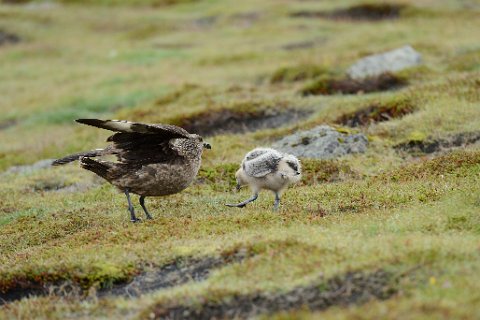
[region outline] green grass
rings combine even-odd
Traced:
[[[0,47],[0,123],[14,119],[17,124],[0,130],[0,169],[103,146],[110,133],[73,123],[79,117],[121,118],[136,121],[181,123],[182,119],[224,109],[246,112],[276,108],[314,111],[311,116],[296,124],[240,135],[226,134],[207,138],[214,149],[206,151],[197,181],[184,192],[168,197],[146,199],[155,220],[139,224],[129,223],[125,198],[108,184],[102,184],[75,165],[47,169],[29,174],[0,175],[0,291],[26,284],[39,284],[69,281],[85,289],[85,296],[50,296],[25,299],[0,307],[0,319],[129,318],[145,317],[158,306],[207,301],[220,301],[233,295],[259,292],[276,293],[307,284],[321,274],[327,278],[355,270],[415,270],[413,276],[401,279],[396,298],[318,311],[297,310],[273,315],[278,319],[472,318],[480,302],[478,245],[480,240],[480,152],[478,145],[417,159],[396,153],[392,146],[409,141],[480,130],[480,83],[478,38],[473,30],[480,29],[479,12],[452,0],[408,2],[399,19],[391,21],[357,22],[288,17],[291,12],[306,10],[330,10],[360,3],[352,0],[336,2],[199,0],[195,1],[98,1],[63,1],[52,9],[28,9],[21,5],[0,4],[0,29],[17,34],[23,41]],[[255,203],[239,211],[223,205],[249,197],[249,190],[234,191],[234,174],[244,154],[255,146],[265,146],[293,131],[328,123],[341,131],[362,132],[370,138],[368,152],[333,160],[302,159],[304,176],[300,184],[285,193],[280,212],[272,212],[273,196],[265,191]],[[302,88],[330,79],[341,79],[348,66],[363,55],[393,49],[408,43],[422,53],[424,65],[397,74],[409,84],[399,90],[370,93],[301,96]],[[119,297],[95,298],[94,290],[127,280],[146,269],[163,265],[179,257],[222,255],[240,248],[255,254],[247,260],[215,270],[204,282],[192,282],[129,299]],[[404,116],[355,128],[342,127],[337,120],[373,105],[394,109]],[[318,45],[287,51],[285,45],[312,40]],[[79,192],[68,192],[55,189],[84,183],[90,186]]]

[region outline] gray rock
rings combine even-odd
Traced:
[[[368,56],[359,60],[348,69],[347,73],[350,78],[359,79],[366,77],[379,75],[386,72],[393,72],[416,66],[422,63],[422,58],[420,54],[409,45],[397,49],[383,53]]]
[[[297,132],[278,141],[271,146],[282,152],[289,153],[299,157],[323,159],[331,159],[354,153],[362,153],[366,151],[368,144],[368,138],[363,134],[348,134],[342,133],[327,125],[322,125],[307,131]]]
[[[8,169],[3,173],[5,174],[16,174],[20,173],[27,174],[32,173],[36,171],[50,167],[54,159],[46,159],[38,161],[31,165],[25,165],[13,166]]]
[[[63,187],[53,191],[57,192],[70,193],[84,192],[88,190],[98,186],[102,184],[94,181],[83,181],[85,182],[80,182],[70,185]]]

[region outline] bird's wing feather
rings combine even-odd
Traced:
[[[263,177],[273,172],[277,169],[279,163],[283,156],[278,152],[272,149],[272,151],[264,152],[254,158],[247,160],[247,156],[242,165],[242,166],[247,175],[258,178]]]
[[[121,132],[113,135],[107,140],[113,142],[110,153],[115,154],[121,163],[137,165],[142,165],[152,163],[159,163],[172,161],[180,156],[171,146],[169,143],[171,139],[165,137],[161,134],[153,134],[129,133]]]
[[[249,161],[254,159],[266,153],[271,152],[275,152],[275,150],[267,148],[256,148],[246,154],[244,160],[245,161]]]
[[[183,137],[188,138],[189,134],[187,131],[180,127],[172,125],[164,124],[148,124],[133,122],[122,120],[110,120],[88,119],[77,119],[76,122],[109,130],[111,131],[127,133],[152,134],[162,135],[166,138],[179,138]]]

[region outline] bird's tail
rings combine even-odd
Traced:
[[[109,170],[111,167],[110,163],[106,162],[102,162],[96,161],[87,157],[83,157],[80,159],[80,163],[81,167],[87,170],[91,171],[95,173],[103,178],[108,180],[108,176]]]
[[[76,153],[71,155],[69,155],[60,159],[55,160],[52,164],[54,166],[62,165],[78,160],[83,157],[89,158],[90,157],[94,157],[102,155],[102,153],[103,149],[96,149],[98,150],[94,150],[85,152]]]

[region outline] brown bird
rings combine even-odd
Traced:
[[[191,134],[182,128],[173,125],[163,124],[148,124],[116,120],[78,119],[77,122],[117,132],[108,138],[106,142],[112,142],[106,148],[77,153],[54,161],[52,165],[62,165],[79,159],[81,167],[97,174],[125,193],[132,222],[140,221],[135,214],[130,198],[130,192],[140,195],[139,202],[145,213],[147,219],[153,219],[145,206],[145,196],[163,196],[178,193],[189,186],[197,174],[201,164],[201,157],[204,148],[211,149],[210,144],[203,142],[202,137],[196,134]],[[117,162],[94,160],[90,158],[114,154],[117,158]]]

